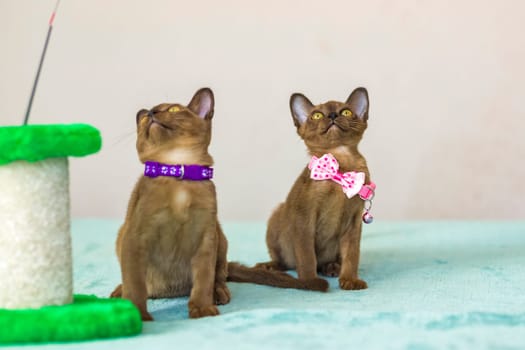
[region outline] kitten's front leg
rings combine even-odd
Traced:
[[[340,241],[341,263],[341,268],[339,280],[339,284],[342,289],[349,290],[358,290],[367,288],[367,283],[358,277],[358,267],[360,255],[360,245],[362,225],[361,216],[357,214],[352,220],[351,227],[343,235]]]
[[[220,314],[214,303],[213,297],[214,297],[215,278],[218,246],[217,248],[218,240],[217,233],[214,225],[213,228],[207,230],[204,234],[201,244],[191,262],[193,284],[188,305],[190,318],[196,318],[208,316],[214,316]]]
[[[299,279],[308,280],[317,280],[322,279],[317,276],[317,258],[315,250],[315,232],[311,229],[303,225],[296,227],[296,231],[292,237],[293,249],[298,277]]]
[[[154,320],[147,310],[147,291],[145,279],[146,273],[146,253],[144,249],[140,249],[139,237],[131,237],[133,233],[128,231],[122,236],[121,245],[121,257],[122,283],[121,289],[122,297],[131,300],[137,307],[141,314],[142,320],[147,321]]]
[[[217,223],[218,231],[218,252],[216,266],[215,282],[214,293],[214,299],[215,303],[219,305],[223,305],[229,303],[231,296],[230,292],[226,284],[227,274],[228,274],[227,253],[227,242],[226,238],[219,225]]]

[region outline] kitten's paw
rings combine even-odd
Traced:
[[[303,281],[306,285],[308,287],[304,289],[306,289],[314,291],[327,292],[329,288],[329,283],[325,279],[319,278],[314,278],[310,279],[303,279],[299,281]]]
[[[340,288],[346,290],[359,290],[366,289],[368,284],[364,281],[359,279],[348,279],[340,278],[339,281]]]
[[[192,318],[197,318],[209,316],[215,316],[219,314],[218,308],[214,305],[212,305],[205,307],[201,307],[197,306],[192,302],[190,301],[188,305],[189,311],[189,317]]]
[[[154,320],[150,313],[148,311],[144,310],[140,310],[142,320],[145,321],[152,321]]]
[[[338,277],[340,273],[341,267],[341,265],[337,262],[333,262],[325,264],[321,268],[320,273],[325,276],[332,277]]]
[[[122,296],[122,286],[120,283],[110,295],[110,298],[121,298]]]
[[[225,283],[217,283],[215,284],[214,297],[215,303],[218,305],[223,305],[229,303],[231,298],[231,294],[229,289]]]
[[[278,263],[273,261],[269,261],[271,262],[259,263],[258,263],[253,267],[267,270],[272,271],[283,271],[287,270]]]

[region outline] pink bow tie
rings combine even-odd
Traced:
[[[314,180],[331,180],[339,184],[348,198],[350,198],[357,194],[364,200],[368,200],[372,198],[375,187],[375,184],[371,182],[369,185],[364,186],[365,180],[365,174],[362,172],[353,172],[339,173],[339,164],[332,154],[328,153],[319,158],[313,156],[308,166],[311,171],[310,177]]]

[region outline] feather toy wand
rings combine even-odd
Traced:
[[[30,97],[26,111],[23,125],[27,125],[32,106],[34,97],[38,83],[42,67],[51,35],[53,27],[53,23],[61,0],[57,0],[55,7],[53,11],[49,20],[49,26],[44,46],[40,59],[39,65],[37,71],[33,85]]]

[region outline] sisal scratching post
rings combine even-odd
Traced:
[[[61,305],[72,302],[72,273],[69,202],[68,158],[53,158],[31,163],[24,161],[16,161],[0,167],[0,216],[3,223],[0,227],[0,281],[4,281],[0,290],[0,308],[14,309],[21,308],[36,308],[48,305]]]
[[[72,125],[34,125],[0,128],[0,217],[2,224],[0,228],[0,280],[2,284],[0,291],[0,308],[12,309],[29,308],[37,308],[48,305],[61,305],[73,302],[73,288],[69,204],[69,179],[68,156],[82,156],[97,152],[102,144],[98,130],[88,125],[74,124]]]
[[[76,124],[72,125],[33,125],[17,127],[0,127],[0,219],[3,224],[0,227],[0,280],[2,284],[0,291],[0,308],[12,309],[29,308],[37,308],[49,305],[62,305],[73,302],[73,294],[70,225],[69,181],[68,156],[84,156],[100,150],[101,140],[98,130],[88,125]]]
[[[73,296],[68,157],[89,155],[98,151],[102,145],[99,131],[91,126],[83,124],[66,125],[32,125],[0,127],[0,223],[0,334],[0,344],[47,342],[59,342],[134,335],[141,331],[142,324],[138,310],[128,300],[102,299],[92,296]]]

